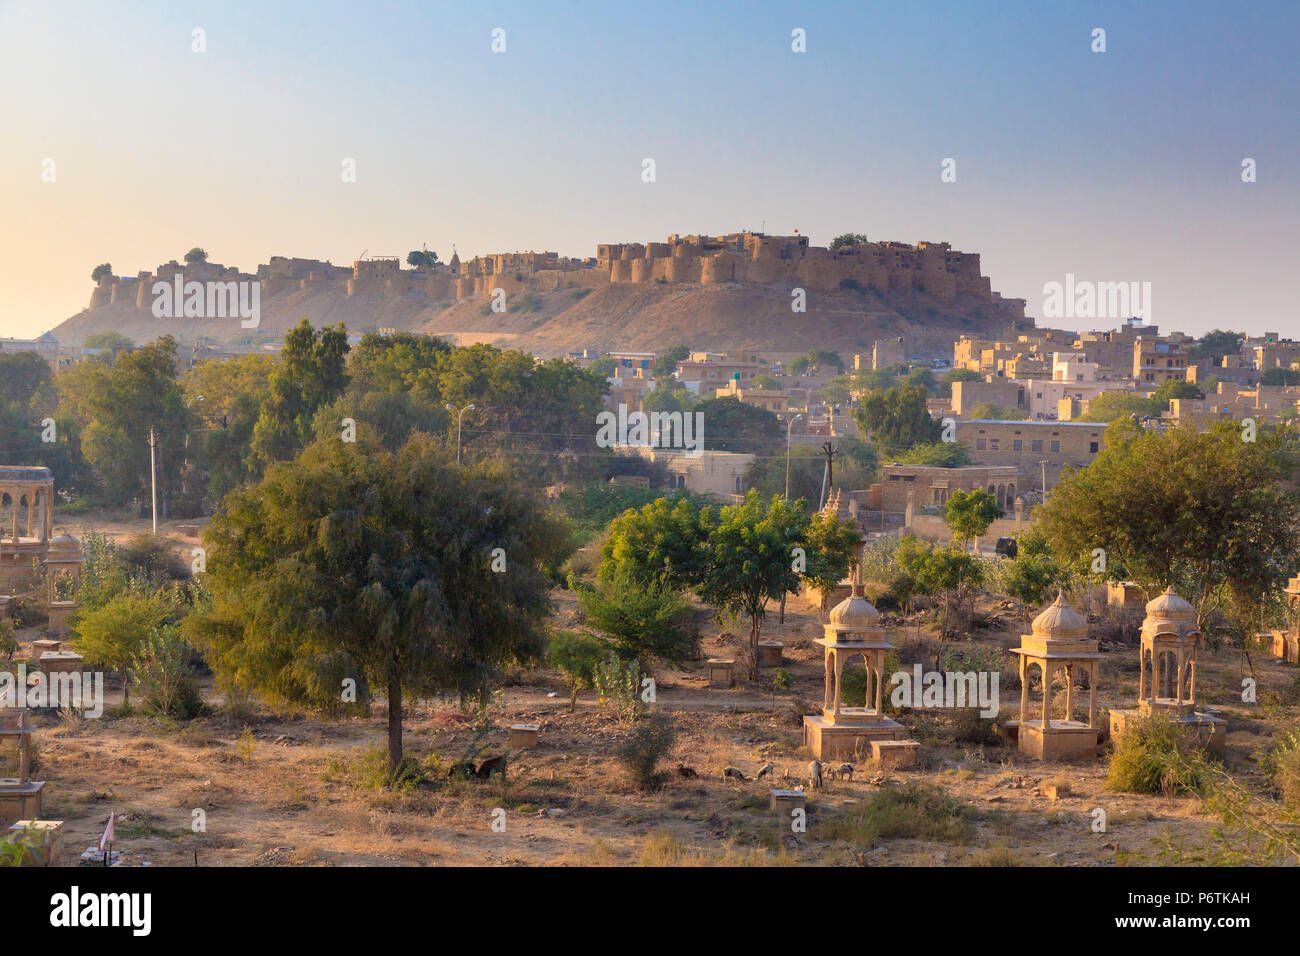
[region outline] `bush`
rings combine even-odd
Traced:
[[[593,671],[593,684],[600,697],[600,704],[612,706],[621,723],[636,720],[641,714],[640,686],[641,670],[636,661],[624,661],[612,652],[596,664]]]
[[[1268,757],[1265,764],[1281,794],[1284,803],[1292,809],[1300,810],[1300,732],[1291,732]]]
[[[190,669],[186,662],[187,646],[178,636],[178,627],[172,626],[155,628],[141,643],[130,668],[130,677],[140,685],[144,711],[155,715],[187,720],[202,715],[206,709]]]
[[[970,808],[931,785],[910,781],[904,786],[888,783],[866,798],[859,808],[847,816],[832,820],[828,825],[828,839],[845,839],[854,846],[871,846],[883,839],[907,838],[955,843],[969,843],[973,829]]]
[[[1115,747],[1106,782],[1106,788],[1113,791],[1171,796],[1197,792],[1203,784],[1202,775],[1191,758],[1192,747],[1172,721],[1159,715],[1134,721],[1115,742]]]
[[[656,711],[636,726],[618,753],[618,758],[631,774],[639,789],[650,791],[661,789],[668,778],[668,774],[658,770],[658,764],[670,751],[676,739],[676,733],[670,718],[661,711]]]
[[[968,743],[980,745],[995,745],[1001,742],[996,730],[996,718],[984,718],[978,707],[955,708],[949,718],[954,741],[961,743]]]
[[[16,634],[16,629],[13,622],[8,620],[0,620],[0,655],[4,656],[6,660],[11,660],[14,653],[19,649],[19,645]]]
[[[576,710],[576,701],[579,690],[594,686],[596,668],[608,652],[608,647],[603,641],[583,633],[571,631],[559,631],[552,636],[548,652],[549,661],[562,672],[571,692],[570,710]]]

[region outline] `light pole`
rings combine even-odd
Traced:
[[[461,431],[463,423],[463,416],[466,411],[473,410],[476,406],[471,403],[457,410],[455,406],[447,403],[445,407],[450,411],[457,414],[458,421],[457,434],[457,461],[458,467],[461,463]]]
[[[1046,468],[1047,460],[1044,459],[1039,461],[1042,468],[1042,494],[1043,500],[1045,503],[1047,495]]]
[[[803,414],[799,414],[791,418],[787,423],[787,455],[785,485],[785,497],[788,501],[789,491],[790,460],[791,444],[791,432],[794,422],[802,418]]]

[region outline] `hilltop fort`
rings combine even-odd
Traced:
[[[947,331],[999,332],[1025,323],[1024,300],[1002,298],[981,271],[979,254],[957,251],[948,242],[857,242],[834,248],[811,246],[806,235],[775,236],[747,231],[718,236],[673,234],[663,242],[600,244],[591,258],[564,257],[554,252],[497,253],[406,269],[398,256],[361,257],[348,267],[321,260],[274,256],[251,273],[212,262],[168,263],[132,276],[105,276],[94,288],[87,309],[53,331],[62,342],[76,341],[92,332],[113,329],[145,339],[167,332],[182,338],[208,337],[231,341],[246,335],[234,322],[174,320],[174,328],[149,313],[157,283],[207,283],[258,282],[266,318],[259,333],[276,335],[305,315],[314,322],[345,320],[352,329],[393,327],[449,335],[464,341],[501,341],[551,355],[582,347],[630,347],[657,335],[671,335],[712,347],[734,346],[738,340],[761,347],[806,347],[802,343],[856,346],[887,334],[925,345],[933,328],[936,347],[952,340]],[[806,313],[792,320],[791,298],[797,288],[810,297]],[[504,295],[505,312],[486,304]]]

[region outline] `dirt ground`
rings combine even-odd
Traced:
[[[789,601],[784,625],[770,610],[762,636],[786,642],[783,666],[794,677],[794,688],[773,695],[771,670],[728,691],[706,688],[705,658],[736,655],[708,619],[700,660],[686,670],[656,672],[658,706],[673,716],[678,736],[667,770],[680,760],[699,773],[696,779],[673,777],[660,792],[640,793],[614,754],[629,730],[587,690],[570,713],[568,690],[552,670],[512,675],[485,731],[453,701],[421,701],[406,715],[406,751],[445,768],[474,748],[483,756],[506,751],[511,722],[541,724],[540,748],[511,753],[506,781],[450,780],[441,772],[410,792],[393,793],[368,784],[387,735],[382,702],[367,718],[327,721],[303,715],[233,714],[207,678],[201,684],[212,715],[185,723],[138,716],[84,720],[42,714],[37,720],[38,779],[47,780],[45,818],[65,820],[65,863],[98,840],[111,810],[116,813],[117,845],[127,863],[162,865],[615,865],[649,864],[846,865],[1156,865],[1167,839],[1194,847],[1209,840],[1216,822],[1195,799],[1123,795],[1105,790],[1106,760],[1050,765],[1025,758],[1012,747],[955,744],[944,717],[928,710],[898,715],[922,746],[919,768],[882,775],[860,762],[852,780],[836,780],[810,795],[807,831],[795,834],[769,808],[769,788],[806,784],[808,760],[796,709],[821,697],[821,614],[813,601],[801,595]],[[1240,703],[1242,661],[1234,652],[1204,653],[1197,683],[1202,703],[1218,708],[1230,724],[1225,764],[1240,780],[1263,786],[1256,754],[1297,723],[1300,669],[1271,660],[1255,660],[1259,705]],[[930,783],[964,807],[973,825],[960,838],[856,840],[855,814],[879,788],[910,781]],[[1098,706],[1133,707],[1137,681],[1136,649],[1105,645]],[[921,625],[885,618],[904,665],[933,654]],[[979,644],[1011,648],[1024,628],[1018,613],[1003,608],[1005,626],[978,633]],[[556,625],[572,626],[580,612],[570,592],[556,592]],[[766,762],[774,763],[773,781],[724,780],[722,768],[734,765],[750,777]],[[1067,781],[1071,792],[1054,800],[1038,794],[1038,782]],[[94,525],[118,536],[141,527],[139,522]],[[170,523],[159,528],[182,548],[195,545]],[[1019,690],[1002,686],[1003,707],[1018,707]],[[109,707],[121,701],[121,685],[110,679]],[[1105,832],[1094,832],[1095,808],[1105,810]],[[20,632],[25,658],[36,630]],[[86,531],[74,518],[63,523],[74,535]],[[203,833],[192,828],[199,809],[205,816]]]

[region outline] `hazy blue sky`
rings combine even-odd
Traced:
[[[980,254],[994,288],[1041,313],[1043,285],[1073,272],[1081,279],[1151,281],[1153,322],[1194,334],[1215,326],[1296,333],[1300,139],[1299,3],[555,3],[97,3],[0,1],[0,335],[33,335],[86,306],[92,266],[109,260],[119,274],[135,274],[202,244],[214,260],[250,269],[275,253],[350,263],[359,253],[402,255],[424,243],[444,256],[531,249],[592,256],[598,242],[660,240],[671,232],[800,231],[822,246],[840,231],[861,231],[872,239],[943,240]],[[1258,182],[1241,182],[1242,158],[1257,160]],[[957,162],[957,183],[940,183],[940,162]],[[806,30],[807,53],[791,52],[791,30]],[[1095,27],[1106,29],[1107,53],[1090,52]],[[506,30],[506,53],[491,53],[491,30]],[[656,159],[657,183],[640,181],[645,157]],[[207,53],[191,52],[193,29],[206,30]],[[357,182],[341,182],[343,159],[356,159]],[[40,181],[45,159],[55,160],[56,182]]]

